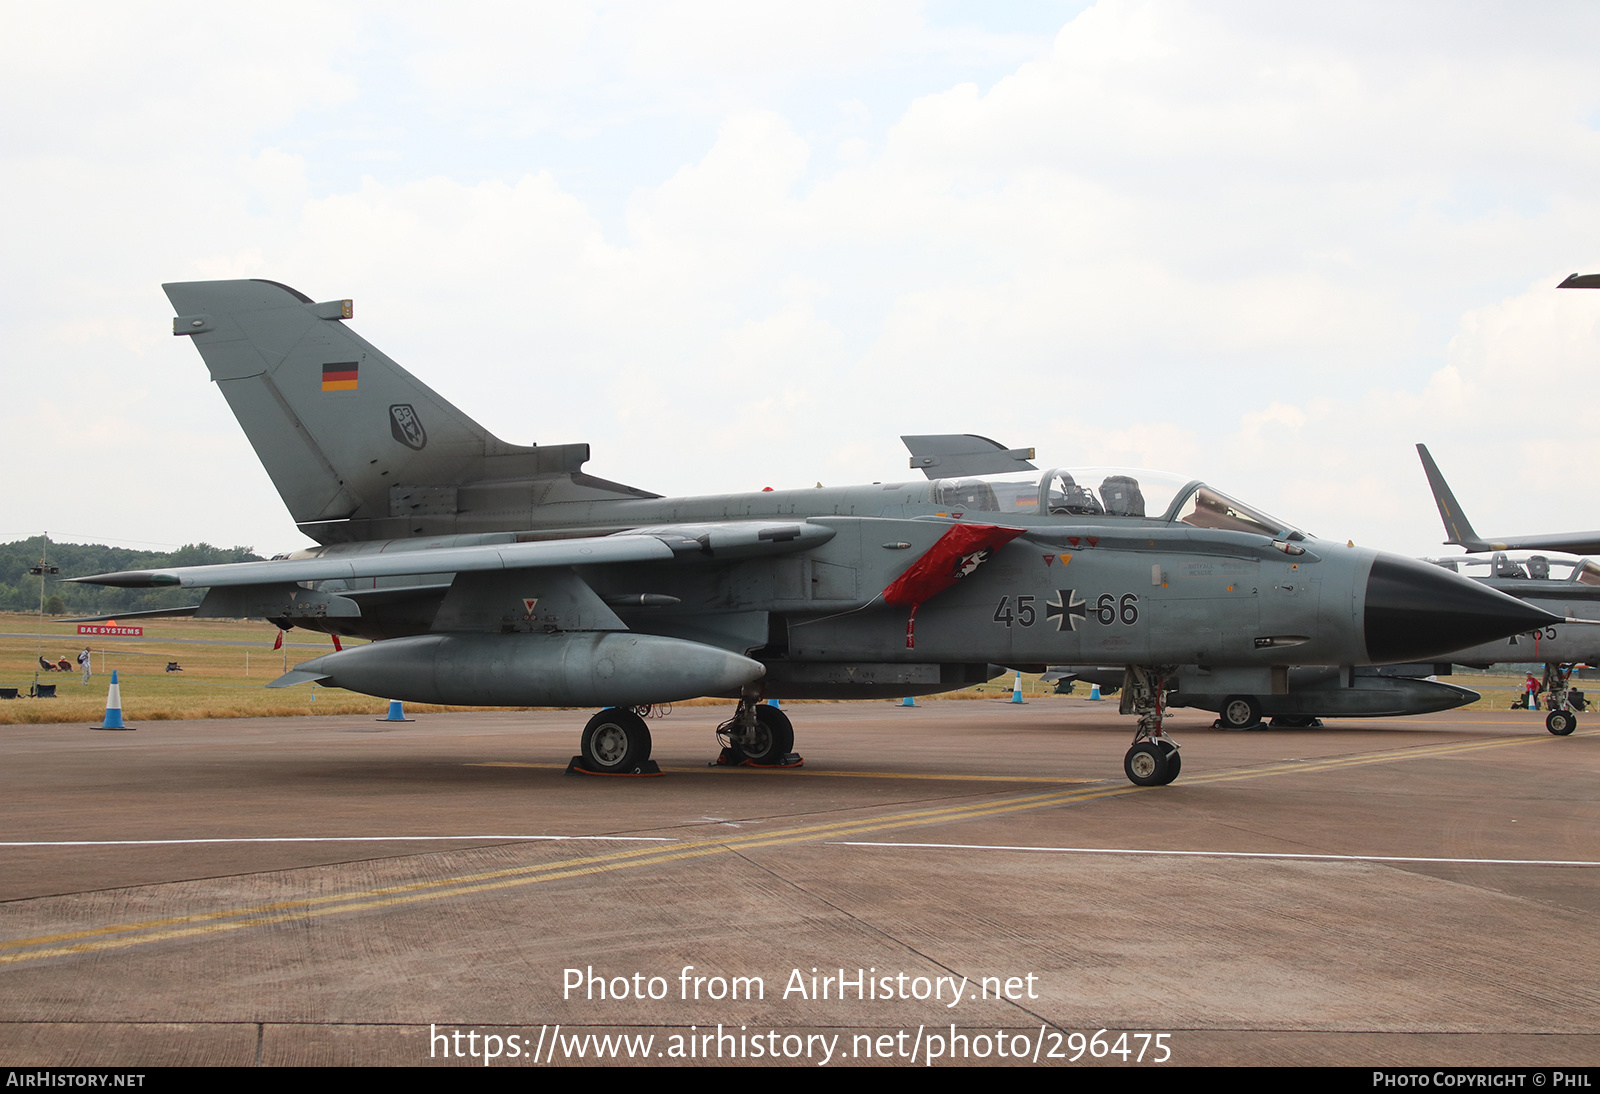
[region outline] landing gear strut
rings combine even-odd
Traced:
[[[1546,719],[1546,728],[1552,734],[1561,736],[1570,735],[1577,727],[1577,717],[1569,696],[1569,682],[1574,666],[1546,663],[1544,669],[1544,689],[1549,712]]]
[[[1161,667],[1128,666],[1125,670],[1121,711],[1139,716],[1132,746],[1125,756],[1124,769],[1129,780],[1139,786],[1167,785],[1177,778],[1181,770],[1181,756],[1177,744],[1164,733],[1162,726],[1162,701],[1166,678],[1174,669]]]
[[[792,723],[781,709],[750,698],[741,698],[733,718],[719,726],[717,732],[724,749],[718,763],[731,764],[747,763],[757,766],[798,766],[801,760],[793,754],[794,734]]]

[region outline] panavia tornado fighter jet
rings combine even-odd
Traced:
[[[1360,666],[1282,666],[1268,675],[1257,666],[1184,664],[1168,666],[1162,680],[1168,707],[1193,707],[1218,712],[1218,726],[1233,729],[1256,728],[1269,716],[1275,726],[1313,726],[1324,716],[1383,717],[1443,711],[1475,702],[1482,696],[1466,688],[1421,678],[1450,668],[1431,664]],[[1020,468],[1033,469],[1034,449],[1009,449],[987,437],[968,434],[902,436],[911,454],[910,467],[922,470],[928,478],[984,474]],[[1071,678],[1113,689],[1124,687],[1131,670],[1122,664],[1094,665],[1050,664],[1042,677],[1048,682]],[[1127,478],[1149,481],[1150,472],[1112,472],[1104,477],[1101,488]]]
[[[1600,552],[1600,531],[1486,539],[1477,535],[1425,445],[1416,445],[1450,542],[1473,552],[1489,552],[1487,556],[1429,560],[1436,565],[1467,574],[1482,583],[1552,613],[1562,622],[1457,651],[1448,660],[1473,666],[1533,662],[1544,664],[1542,691],[1548,711],[1546,725],[1552,734],[1567,735],[1576,729],[1578,709],[1569,683],[1576,664],[1600,664],[1600,566],[1590,559],[1552,559],[1542,553],[1513,558],[1506,550],[1549,550],[1575,553]],[[1574,274],[1562,287],[1581,277]]]
[[[386,698],[452,704],[604,707],[583,728],[580,765],[602,773],[634,772],[648,762],[651,735],[631,706],[710,694],[739,700],[726,732],[729,752],[759,765],[784,763],[794,745],[790,721],[762,699],[897,697],[956,689],[998,674],[997,665],[1120,664],[1129,667],[1125,707],[1138,721],[1124,771],[1138,785],[1170,783],[1181,767],[1176,745],[1162,730],[1163,683],[1176,665],[1195,663],[1275,680],[1295,665],[1353,666],[1420,659],[1551,623],[1550,614],[1434,566],[1312,537],[1194,480],[1118,472],[1023,469],[921,481],[671,499],[583,474],[587,445],[513,446],[492,436],[350,329],[349,301],[318,302],[270,280],[169,283],[175,334],[191,338],[301,529],[322,546],[276,561],[107,574],[77,579],[110,586],[207,588],[193,615],[253,618],[378,641],[302,663],[274,685],[314,681]]]

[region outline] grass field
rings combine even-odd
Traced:
[[[245,717],[386,712],[384,700],[309,685],[269,691],[264,686],[294,664],[333,651],[329,637],[298,630],[287,632],[285,650],[272,651],[277,629],[264,622],[172,618],[136,621],[144,630],[143,638],[79,637],[75,625],[46,621],[41,628],[36,615],[0,613],[0,686],[19,687],[24,697],[33,682],[56,684],[58,698],[0,702],[0,724],[101,721],[111,669],[117,669],[126,721],[214,717]],[[86,643],[93,651],[93,677],[85,687],[75,659]],[[44,673],[36,661],[40,651],[51,662],[63,658],[73,663],[74,671]],[[181,665],[183,672],[167,673],[164,669],[171,660]]]
[[[333,651],[330,638],[300,629],[287,632],[285,650],[272,651],[277,629],[264,622],[175,618],[144,620],[142,638],[79,637],[75,625],[39,620],[35,614],[0,613],[0,686],[18,687],[24,698],[0,703],[0,725],[32,723],[98,723],[103,716],[111,669],[118,670],[125,720],[131,725],[143,720],[386,713],[386,701],[332,688],[304,685],[268,691],[264,686],[293,665]],[[1520,674],[1461,674],[1448,681],[1480,692],[1485,698],[1465,709],[1509,709],[1522,678]],[[1009,674],[991,683],[933,698],[1001,700],[1012,692]],[[93,677],[85,687],[75,657],[87,642],[93,653]],[[1053,686],[1039,684],[1037,676],[1024,676],[1024,696],[1031,699],[1053,695]],[[72,672],[42,672],[37,661],[40,651],[51,662],[64,658],[75,666]],[[56,699],[25,699],[34,680],[57,686]],[[407,713],[471,709],[410,704]],[[169,674],[164,669],[169,661],[177,661],[184,671]],[[676,705],[718,704],[729,701],[704,699]],[[1078,684],[1077,695],[1087,696],[1087,685]],[[346,648],[360,642],[346,639]]]

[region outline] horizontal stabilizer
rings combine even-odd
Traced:
[[[359,619],[362,611],[354,600],[318,590],[308,590],[295,582],[260,585],[227,586],[210,589],[195,615],[199,618],[262,618],[296,622],[315,619]]]
[[[298,668],[286,673],[265,686],[269,688],[285,688],[307,683],[315,683],[329,678],[327,673],[323,673],[303,671]]]
[[[1584,274],[1572,273],[1556,287],[1561,288],[1600,288],[1600,274]]]

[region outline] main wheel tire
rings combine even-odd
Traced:
[[[755,707],[756,726],[736,748],[740,755],[756,764],[777,764],[793,750],[794,734],[791,722],[781,709],[763,703]]]
[[[1125,773],[1131,782],[1140,786],[1156,786],[1165,784],[1168,768],[1166,757],[1161,747],[1151,742],[1147,741],[1132,746],[1125,756]]]
[[[1219,715],[1224,727],[1233,730],[1243,730],[1260,723],[1262,715],[1261,704],[1252,696],[1229,696],[1222,705]]]
[[[1164,758],[1166,766],[1166,772],[1162,785],[1167,785],[1175,781],[1181,772],[1182,760],[1180,750],[1174,745],[1164,741],[1160,743],[1164,753]]]
[[[1569,735],[1576,729],[1577,719],[1572,712],[1561,709],[1551,711],[1546,717],[1546,728],[1551,734],[1561,736]]]
[[[631,710],[608,708],[591,717],[583,732],[581,750],[585,764],[595,771],[608,772],[631,772],[651,756],[652,742],[649,730],[643,719]]]

